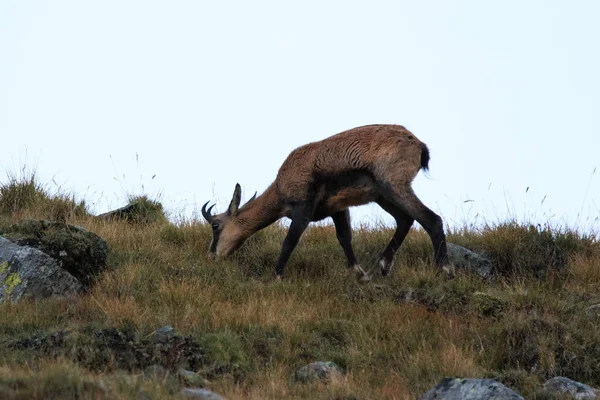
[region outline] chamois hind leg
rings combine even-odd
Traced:
[[[348,268],[353,270],[357,275],[358,278],[362,278],[366,275],[365,271],[358,264],[352,245],[352,234],[349,210],[346,210],[335,213],[331,216],[335,226],[336,232],[336,236],[344,252],[347,262]]]
[[[430,237],[433,245],[435,262],[437,267],[450,275],[454,273],[454,267],[450,264],[448,256],[446,240],[441,217],[424,205],[416,195],[409,184],[405,184],[400,187],[393,187],[387,186],[392,190],[384,195],[387,200],[403,210],[408,215],[413,218],[423,227]]]
[[[285,266],[291,254],[298,243],[301,236],[309,224],[310,220],[309,208],[302,205],[297,205],[292,211],[292,221],[285,239],[284,240],[279,258],[277,262],[275,271],[278,279],[282,279]]]
[[[392,266],[394,256],[398,249],[400,247],[414,222],[414,219],[406,213],[399,207],[382,198],[381,198],[376,201],[384,210],[394,217],[397,225],[397,228],[390,242],[383,252],[377,264],[381,269],[382,276],[387,276]],[[371,276],[376,267],[374,267],[369,273]]]

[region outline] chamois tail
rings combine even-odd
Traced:
[[[421,153],[421,159],[420,161],[421,167],[425,172],[429,171],[429,165],[430,155],[428,147],[423,143],[422,142]]]

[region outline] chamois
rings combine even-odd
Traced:
[[[231,201],[226,212],[211,216],[212,206],[206,209],[208,202],[202,206],[202,215],[212,226],[213,238],[208,251],[211,257],[226,257],[242,245],[250,236],[285,216],[292,220],[275,269],[277,279],[282,278],[287,261],[309,223],[331,217],[335,226],[336,235],[347,260],[348,267],[354,271],[360,280],[369,280],[377,266],[366,272],[359,266],[351,244],[352,236],[349,207],[375,202],[395,218],[397,227],[392,239],[377,262],[384,277],[389,273],[394,256],[415,220],[427,231],[433,244],[435,262],[438,268],[452,275],[454,270],[449,261],[442,219],[422,203],[412,190],[411,184],[420,169],[428,170],[429,152],[427,146],[401,125],[369,125],[348,130],[320,141],[307,144],[293,150],[281,166],[274,182],[259,197],[255,196],[240,208],[241,188],[237,183]]]

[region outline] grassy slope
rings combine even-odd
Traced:
[[[272,269],[286,231],[276,225],[257,234],[229,261],[209,262],[205,254],[212,235],[207,225],[194,221],[174,225],[164,222],[143,225],[95,220],[81,212],[61,211],[66,220],[103,236],[111,246],[110,266],[90,292],[74,300],[57,300],[0,305],[0,342],[58,330],[112,327],[134,331],[138,337],[146,337],[162,325],[172,325],[182,334],[196,337],[216,364],[234,366],[210,377],[210,388],[228,398],[272,399],[287,398],[360,398],[415,399],[445,376],[494,377],[531,399],[543,380],[559,374],[600,387],[600,315],[587,309],[600,301],[600,245],[571,233],[561,234],[505,224],[476,231],[459,232],[449,235],[449,241],[490,252],[504,276],[490,285],[477,277],[461,275],[449,281],[437,276],[430,263],[432,250],[428,237],[421,230],[413,230],[400,250],[390,277],[365,285],[355,283],[348,271],[331,226],[309,228],[290,261],[283,284],[272,281]],[[143,380],[139,374],[130,375],[112,368],[109,361],[104,369],[87,369],[72,357],[14,351],[0,345],[0,387],[8,386],[25,398],[104,398],[138,398],[141,390],[150,398],[163,398],[169,394],[167,382]],[[292,381],[295,369],[316,360],[333,360],[346,370],[345,379],[325,385],[301,385]],[[363,265],[371,267],[391,236],[391,229],[355,231],[355,248]],[[50,218],[47,198],[44,206],[5,207],[0,225],[24,218]],[[530,273],[536,266],[566,263],[562,271],[549,273],[540,279]],[[58,200],[69,203],[68,196]]]

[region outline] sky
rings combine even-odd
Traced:
[[[450,226],[515,219],[520,221],[596,230],[600,223],[600,160],[600,23],[600,2],[594,1],[355,1],[129,1],[3,0],[0,6],[0,180],[25,167],[53,190],[70,190],[89,203],[94,213],[125,205],[128,195],[146,194],[160,199],[174,218],[195,216],[203,203],[211,199],[224,212],[238,181],[242,186],[244,200],[272,183],[281,164],[293,148],[363,124],[386,123],[404,125],[430,147],[430,177],[420,174],[414,181],[415,193]],[[391,223],[392,219],[374,204],[352,209],[354,224]]]

